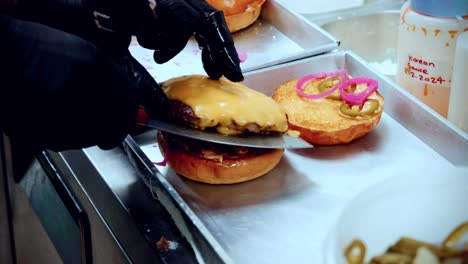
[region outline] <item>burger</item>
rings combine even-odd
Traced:
[[[213,80],[201,75],[189,75],[166,80],[162,87],[168,98],[169,118],[174,122],[183,124],[199,130],[211,130],[228,136],[248,136],[254,134],[261,134],[284,133],[288,130],[286,115],[281,106],[271,98],[241,84],[232,82],[224,78]],[[196,181],[213,184],[229,184],[242,182],[254,179],[266,174],[274,168],[280,161],[285,149],[271,149],[244,147],[207,142],[180,136],[164,132],[158,132],[157,139],[161,151],[172,169],[180,175]]]
[[[266,0],[206,0],[210,5],[219,10],[223,11],[228,27],[231,33],[236,32],[242,29],[246,28],[255,22],[258,18],[261,12],[262,6]]]

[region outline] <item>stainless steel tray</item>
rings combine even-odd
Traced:
[[[248,73],[244,83],[250,87],[270,95],[277,86],[285,81],[318,71],[330,71],[346,68],[352,76],[367,76],[378,80],[380,93],[385,97],[385,109],[380,123],[370,134],[347,145],[322,147],[306,150],[286,151],[283,159],[275,169],[263,177],[246,183],[226,186],[213,186],[185,180],[166,167],[157,167],[158,174],[144,178],[149,187],[156,191],[164,186],[177,205],[211,244],[221,262],[248,263],[324,263],[326,239],[342,209],[355,195],[374,183],[403,174],[423,173],[430,170],[468,166],[468,136],[463,133],[387,78],[379,75],[351,52],[337,52],[300,60]],[[155,143],[155,131],[149,131],[128,141],[146,160],[149,167],[155,168],[150,161],[161,161],[162,157]]]
[[[284,5],[274,0],[269,0],[264,4],[260,17],[253,25],[248,28],[233,34],[233,37],[237,50],[248,55],[245,62],[241,63],[241,67],[244,72],[248,72],[254,70],[327,52],[337,48],[339,44],[335,38],[319,27],[298,14],[285,7]],[[187,74],[199,74],[204,73],[203,67],[201,61],[201,54],[195,40],[191,39],[183,51],[167,63],[160,65],[156,64],[152,59],[153,53],[149,50],[145,49],[138,45],[137,41],[133,39],[129,49],[133,56],[142,63],[149,72],[159,81],[163,81],[172,77]]]

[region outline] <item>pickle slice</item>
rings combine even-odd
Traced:
[[[319,83],[317,87],[320,93],[323,93],[329,90],[335,86],[340,80],[342,78],[338,77],[333,77],[331,78],[327,78]],[[337,90],[333,92],[333,93],[326,97],[327,99],[340,100],[342,100],[341,99],[338,88]]]
[[[345,115],[354,117],[357,116],[361,116],[370,115],[372,114],[378,109],[379,105],[379,101],[378,101],[374,99],[367,99],[364,103],[362,107],[356,106],[351,106],[351,107],[346,103],[341,104],[339,109],[341,113]],[[367,109],[363,110],[366,106],[366,104],[368,105]]]

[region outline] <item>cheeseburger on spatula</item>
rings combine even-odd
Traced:
[[[190,75],[171,79],[164,82],[163,89],[169,100],[169,109],[171,121],[185,124],[194,128],[202,130],[212,130],[227,136],[236,135],[248,136],[254,134],[285,133],[288,129],[286,115],[281,106],[271,98],[259,92],[237,83],[232,82],[224,78],[213,80],[201,75]],[[172,169],[180,175],[193,180],[213,184],[229,184],[242,182],[254,179],[264,175],[273,169],[280,162],[284,149],[267,149],[243,147],[207,142],[159,131],[157,138],[162,153]]]

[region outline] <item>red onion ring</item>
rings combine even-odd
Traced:
[[[167,157],[165,156],[167,155],[164,155],[164,159],[162,161],[158,162],[153,162],[154,165],[161,166],[166,166],[168,161]]]
[[[162,150],[161,152],[163,156],[163,160],[158,162],[153,162],[154,165],[161,166],[166,166],[168,162],[167,153],[163,150],[166,149],[166,150],[168,149],[168,145],[167,140],[162,140],[162,145],[164,145],[159,147],[162,148],[163,152]],[[162,132],[157,132],[160,133]]]
[[[340,91],[340,95],[343,100],[344,101],[352,105],[363,105],[365,101],[371,94],[377,90],[378,86],[378,82],[375,80],[370,78],[362,77],[356,77],[341,83],[341,86],[339,87]],[[353,93],[348,93],[346,92],[346,88],[354,84],[356,85],[362,83],[366,83],[368,86],[365,90],[357,94]]]
[[[306,98],[318,100],[326,97],[333,93],[348,77],[348,72],[345,70],[338,70],[340,71],[326,73],[328,72],[321,72],[309,75],[307,75],[298,80],[296,84],[296,90],[299,95]],[[332,88],[325,92],[317,94],[308,94],[304,92],[304,88],[307,83],[313,80],[321,78],[325,78],[328,77],[341,77],[340,81]]]

